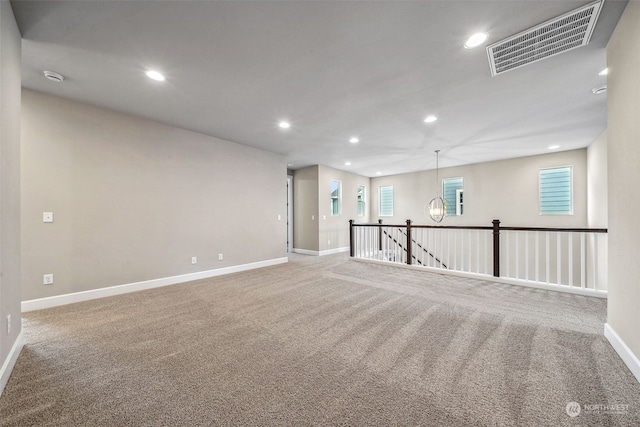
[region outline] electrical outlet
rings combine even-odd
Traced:
[[[332,245],[331,244],[331,242],[329,239],[328,241],[328,246]]]
[[[43,277],[43,284],[46,285],[50,285],[54,283],[54,281],[53,274],[45,274]]]
[[[191,262],[192,264],[196,264],[197,262],[197,256],[196,258],[195,256],[191,258]]]
[[[327,218],[326,214],[325,216],[324,214],[322,217],[323,220],[326,220]]]
[[[281,219],[281,215],[278,215],[277,217],[280,222]]]
[[[218,260],[221,261],[223,260],[223,253],[219,253],[218,256]]]
[[[312,215],[312,220],[315,220],[315,215]]]
[[[7,334],[10,334],[11,332],[11,315],[7,315],[7,323],[6,327],[7,329]]]

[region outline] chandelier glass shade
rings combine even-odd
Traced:
[[[435,197],[428,203],[427,208],[427,214],[434,222],[439,223],[443,220],[446,215],[446,204],[442,197],[440,197],[437,192]]]

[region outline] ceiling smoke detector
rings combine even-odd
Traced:
[[[588,44],[596,24],[602,5],[602,0],[598,0],[534,27],[486,47],[492,76],[500,74],[541,60]]]
[[[50,71],[44,71],[44,76],[48,79],[54,82],[59,83],[64,81],[64,76],[58,73]]]

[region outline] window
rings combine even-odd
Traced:
[[[573,215],[572,190],[572,166],[563,167],[541,169],[539,173],[539,198],[540,202],[539,215]]]
[[[364,217],[365,215],[365,186],[363,185],[359,185],[357,191],[357,216],[360,217]]]
[[[330,194],[331,202],[331,216],[340,216],[340,210],[341,188],[342,185],[341,181],[333,180],[331,182],[331,190]]]
[[[446,212],[447,216],[458,216],[463,214],[463,190],[464,184],[462,176],[457,178],[451,178],[443,179],[443,196],[446,206]]]
[[[380,186],[379,189],[379,216],[384,217],[389,216],[393,216],[394,201],[394,197],[393,186]]]

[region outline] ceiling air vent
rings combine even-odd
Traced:
[[[487,50],[492,76],[500,74],[523,66],[588,44],[602,6],[603,1],[599,0],[517,34],[487,47]]]

